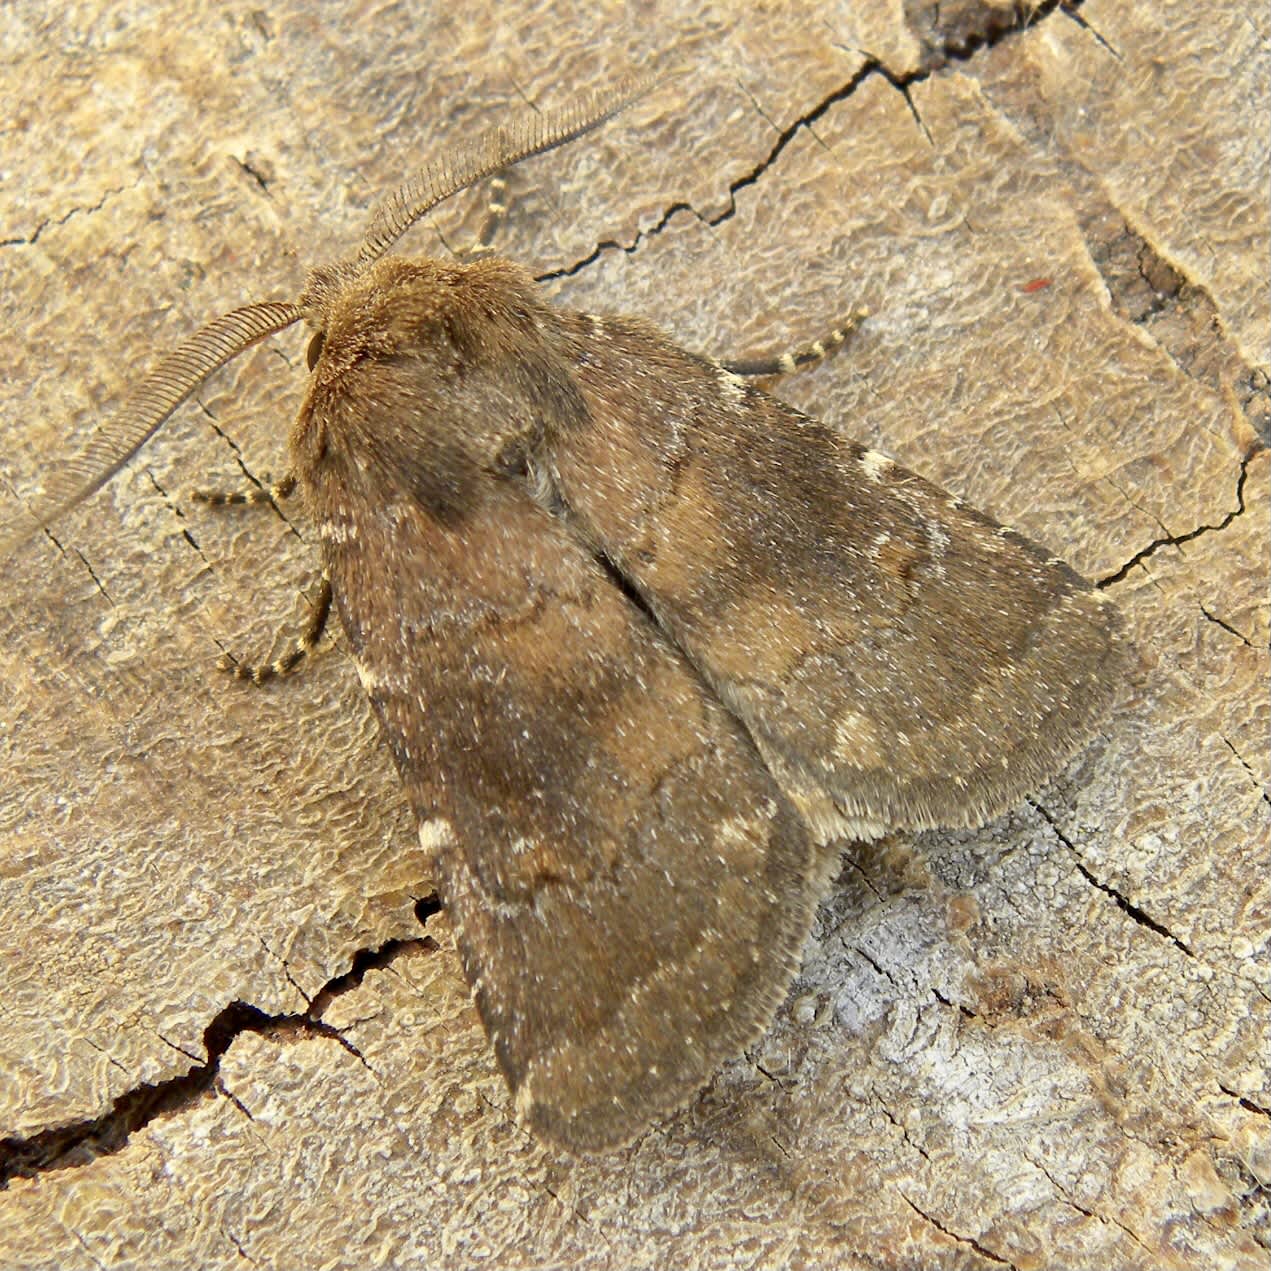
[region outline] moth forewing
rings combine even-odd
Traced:
[[[544,418],[568,426],[578,401],[568,373],[540,332],[553,321],[520,271],[498,261],[458,269],[431,262],[384,260],[332,306],[328,336],[296,434],[293,462],[317,522],[341,620],[435,861],[475,1000],[523,1118],[545,1137],[574,1151],[619,1145],[692,1096],[712,1069],[762,1032],[786,990],[810,921],[817,854],[805,827],[769,775],[749,738],[653,622],[627,598],[566,523],[537,505],[514,458],[538,439]]]
[[[588,426],[557,435],[548,457],[562,499],[577,523],[637,591],[725,704],[746,724],[786,786],[823,833],[877,834],[887,828],[978,825],[1003,811],[1056,772],[1090,735],[1109,706],[1123,652],[1115,609],[1062,561],[888,459],[678,348],[643,323],[565,316],[563,346],[586,406]]]

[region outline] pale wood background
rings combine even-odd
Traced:
[[[676,5],[513,4],[442,18],[439,5],[17,2],[0,18],[0,299],[8,335],[0,404],[3,476],[29,496],[158,351],[237,303],[297,292],[305,267],[353,247],[370,203],[415,163],[526,101],[556,104],[659,52],[687,71],[605,132],[517,171],[517,206],[500,245],[542,272],[561,303],[651,317],[688,346],[730,356],[815,337],[857,303],[874,313],[854,348],[781,391],[1047,544],[1112,589],[1141,653],[1102,738],[1049,790],[980,832],[892,839],[849,856],[806,950],[804,972],[764,1043],[724,1069],[696,1104],[621,1155],[563,1160],[518,1129],[457,968],[444,915],[414,916],[429,888],[396,780],[338,638],[306,675],[265,693],[234,686],[212,671],[220,646],[255,654],[298,615],[316,555],[304,520],[200,510],[185,491],[282,470],[284,433],[301,395],[304,336],[292,331],[219,375],[106,491],[5,562],[0,634],[0,1153],[0,1267],[119,1267],[1267,1267],[1271,1165],[1268,667],[1268,17],[1263,4],[1097,2],[1039,9],[1022,30],[996,5],[901,5],[721,6],[689,20]],[[440,252],[479,223],[481,195],[459,200],[402,246]]]

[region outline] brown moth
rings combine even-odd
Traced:
[[[46,495],[45,522],[108,480],[209,372],[260,338],[303,318],[313,328],[308,391],[288,441],[294,476],[320,535],[327,587],[431,854],[477,1007],[523,1119],[546,1140],[578,1152],[619,1146],[694,1096],[715,1068],[765,1031],[792,978],[824,880],[843,839],[938,826],[972,826],[998,815],[1055,772],[1090,735],[1109,704],[1121,653],[1115,611],[1062,561],[885,458],[760,392],[735,371],[680,349],[650,325],[553,308],[520,266],[495,258],[450,262],[384,254],[419,216],[480,178],[588,131],[644,90],[632,87],[488,136],[466,153],[423,169],[375,215],[356,259],[313,270],[298,301],[250,305],[214,322],[173,353]]]

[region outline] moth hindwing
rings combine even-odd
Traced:
[[[333,600],[433,859],[475,1001],[522,1117],[547,1140],[580,1152],[618,1146],[691,1097],[718,1065],[764,1031],[789,984],[836,843],[897,829],[976,824],[999,813],[1059,769],[1107,710],[1121,653],[1115,611],[1063,562],[888,460],[770,398],[730,371],[680,349],[650,326],[551,307],[524,269],[494,257],[449,263],[384,254],[418,216],[478,178],[586,131],[643,90],[628,84],[618,94],[498,132],[413,177],[376,215],[354,260],[313,270],[297,302],[249,306],[208,326],[144,383],[120,417],[45,502],[50,516],[107,479],[208,372],[251,342],[302,317],[314,328],[309,389],[288,443],[294,475],[318,530]]]

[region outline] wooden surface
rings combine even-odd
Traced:
[[[819,334],[860,303],[874,314],[853,347],[780,391],[1043,542],[1111,590],[1141,654],[1101,739],[1052,787],[980,832],[900,837],[848,853],[807,948],[803,973],[765,1041],[724,1069],[693,1106],[622,1154],[581,1162],[555,1157],[518,1128],[460,975],[444,915],[415,916],[429,889],[400,790],[338,638],[301,678],[253,692],[214,673],[220,648],[256,655],[304,613],[295,591],[313,583],[313,535],[267,510],[217,514],[189,503],[187,489],[281,472],[285,431],[302,393],[304,335],[274,339],[217,377],[105,491],[5,562],[0,632],[0,1105],[0,1267],[533,1267],[1256,1268],[1269,1266],[1271,953],[1268,659],[1268,15],[1255,3],[1045,5],[1019,30],[1003,5],[906,6],[880,5],[738,7],[688,21],[668,6],[517,5],[440,18],[441,6],[20,3],[1,25],[0,299],[8,333],[0,406],[4,478],[28,497],[159,352],[237,303],[296,294],[306,267],[354,247],[371,202],[418,162],[525,101],[557,104],[659,51],[688,71],[596,137],[519,168],[502,248],[544,273],[560,303],[653,318],[685,345],[724,356],[769,352]],[[439,252],[476,230],[479,191],[412,233],[406,250]]]

